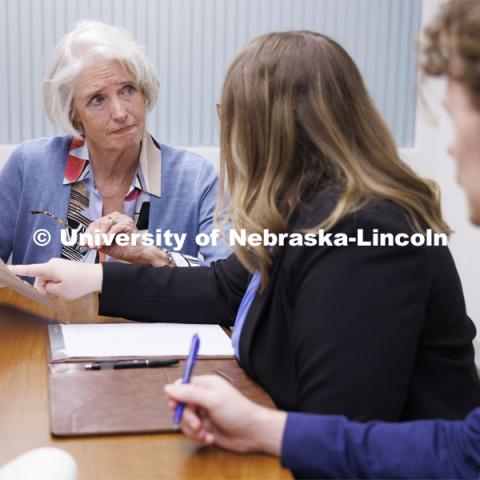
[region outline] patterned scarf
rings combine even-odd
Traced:
[[[104,255],[95,255],[95,251],[79,245],[80,234],[85,232],[91,222],[98,218],[99,202],[92,194],[87,183],[93,184],[93,172],[90,166],[88,150],[85,140],[73,139],[70,146],[65,170],[63,184],[72,184],[67,216],[67,227],[70,234],[77,231],[77,243],[71,246],[62,244],[61,257],[72,260],[90,263],[104,260]],[[139,230],[148,230],[148,216],[150,195],[160,196],[161,152],[159,146],[147,132],[142,142],[139,165],[131,187],[125,199],[126,210],[131,211],[133,219]]]

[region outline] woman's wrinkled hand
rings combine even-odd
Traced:
[[[143,245],[142,241],[141,234],[136,228],[133,220],[126,215],[119,212],[113,212],[92,222],[85,232],[93,241],[89,242],[85,241],[84,245],[110,256],[118,260],[139,264],[150,264],[157,267],[164,266],[170,266],[166,254],[162,250],[150,245]],[[115,242],[121,242],[120,245]]]

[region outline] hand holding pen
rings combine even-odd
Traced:
[[[196,362],[199,349],[200,345],[200,340],[198,334],[193,335],[189,353],[185,364],[182,381],[183,384],[190,382],[191,376]],[[180,424],[185,406],[184,403],[179,402],[175,409],[173,420],[174,428],[178,428]]]

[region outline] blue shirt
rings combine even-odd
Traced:
[[[242,329],[246,318],[256,295],[256,293],[261,281],[260,273],[258,271],[253,274],[246,291],[243,297],[238,310],[235,321],[231,340],[235,355],[239,360],[240,358],[239,343]]]
[[[296,478],[476,478],[480,478],[480,408],[476,408],[462,421],[432,420],[420,420],[402,423],[388,423],[376,421],[365,423],[352,422],[341,416],[328,416],[311,414],[293,413],[288,414],[282,445],[281,456],[282,464],[293,471]]]

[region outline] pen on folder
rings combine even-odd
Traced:
[[[194,334],[192,338],[189,354],[186,361],[184,369],[182,383],[189,383],[190,381],[194,366],[196,362],[200,344],[200,340],[198,334]],[[175,409],[173,420],[174,428],[178,428],[182,418],[183,412],[186,404],[179,402]]]
[[[137,359],[133,360],[104,361],[93,362],[85,365],[85,370],[100,370],[103,368],[124,369],[137,368],[145,368],[166,367],[175,365],[179,363],[179,359]]]

